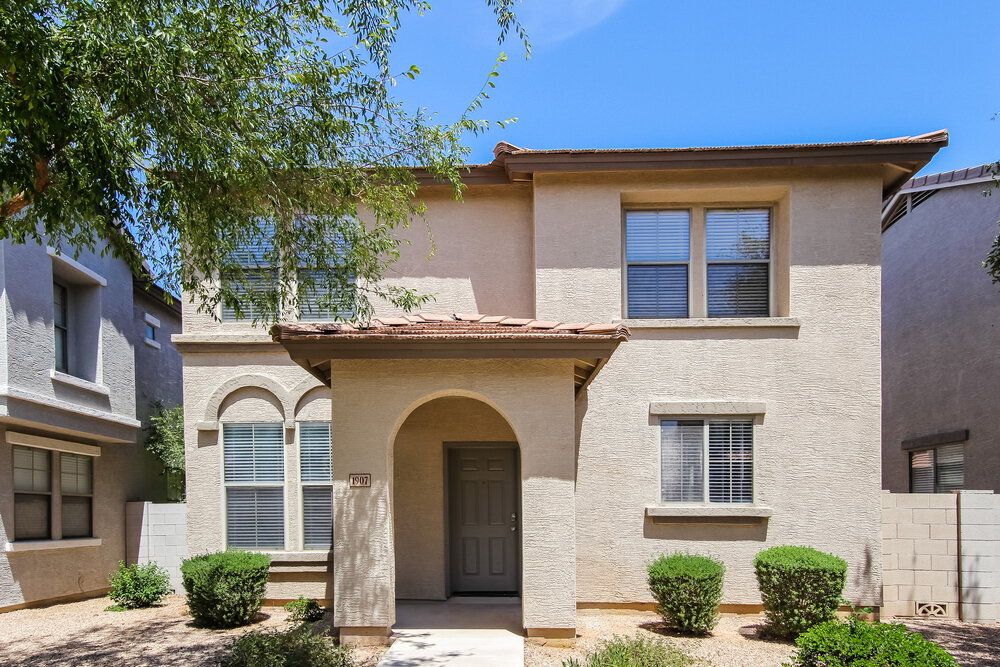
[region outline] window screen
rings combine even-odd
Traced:
[[[711,503],[753,503],[753,424],[751,420],[661,420],[661,501],[666,502],[703,502],[707,499]]]
[[[332,527],[332,468],[330,422],[300,422],[299,427],[301,480],[302,484],[304,549],[329,549],[331,545]]]
[[[227,542],[231,547],[278,549],[284,549],[284,452],[283,423],[246,423],[242,424],[223,424],[224,472],[226,488]]]
[[[690,253],[690,212],[686,210],[667,210],[663,211],[631,211],[626,214],[626,271],[628,318],[682,318],[688,316],[688,280]]]
[[[770,267],[770,209],[708,209],[705,216],[706,238],[708,317],[767,317],[770,313]]]

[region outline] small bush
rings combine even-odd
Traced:
[[[313,622],[322,619],[324,614],[324,610],[315,599],[311,599],[301,596],[297,599],[289,602],[284,605],[284,609],[289,612],[289,621],[296,622]]]
[[[837,610],[842,601],[842,595],[846,579],[847,563],[842,559],[808,547],[780,546],[760,552],[754,560],[756,575],[768,621],[768,632],[777,637],[794,638],[816,624],[835,619]]]
[[[119,561],[118,569],[109,576],[110,593],[109,598],[115,603],[108,610],[123,610],[149,607],[159,603],[163,598],[173,592],[167,572],[155,563],[125,565],[124,561]]]
[[[667,625],[683,632],[695,634],[706,634],[714,628],[718,619],[718,606],[721,601],[724,567],[722,563],[707,557],[694,555],[675,554],[670,556],[662,556],[648,566],[648,580],[650,591],[658,603],[658,611]]]
[[[695,663],[694,659],[676,648],[656,639],[639,636],[631,637],[614,636],[609,640],[601,643],[596,650],[587,656],[582,663],[574,658],[561,663],[563,667],[683,667]]]
[[[218,663],[223,667],[353,667],[354,663],[349,647],[335,646],[330,639],[319,635],[312,634],[308,626],[300,625],[283,631],[255,631],[244,634],[232,642],[228,654]]]
[[[187,593],[187,603],[196,625],[217,628],[230,628],[248,624],[253,620],[263,603],[270,562],[270,557],[264,554],[231,550],[194,557],[184,561],[181,567],[183,585]]]
[[[869,623],[853,617],[849,622],[830,621],[817,625],[800,635],[796,641],[799,651],[792,664],[804,667],[882,667],[889,665],[905,665],[909,667],[957,667],[958,663],[942,648],[917,633],[909,632],[902,624]]]

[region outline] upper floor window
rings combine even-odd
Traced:
[[[910,452],[910,493],[944,493],[964,488],[964,445],[960,443],[940,446],[923,450]]]
[[[767,208],[721,208],[693,207],[686,209],[627,211],[625,223],[625,252],[626,316],[630,318],[765,317],[771,313],[771,210]]]
[[[54,350],[55,354],[54,365],[55,370],[64,373],[69,373],[69,351],[70,347],[68,313],[69,307],[69,293],[67,287],[57,282],[53,284],[53,295],[54,315],[53,323],[54,337]]]
[[[753,421],[748,419],[713,419],[709,420],[662,420],[660,424],[661,438],[661,502],[753,503]]]

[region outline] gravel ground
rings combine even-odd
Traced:
[[[182,595],[171,595],[161,606],[124,612],[103,611],[111,603],[106,597],[0,614],[0,665],[43,667],[67,666],[80,667],[103,666],[129,667],[174,665],[196,667],[213,665],[233,638],[249,630],[286,627],[287,614],[282,608],[264,607],[258,622],[249,627],[230,630],[207,630],[193,627]],[[375,665],[384,648],[356,650],[356,659],[367,667]]]
[[[778,667],[792,656],[795,647],[790,643],[758,639],[757,635],[764,619],[749,617],[722,617],[712,636],[701,638],[683,637],[662,628],[659,616],[651,612],[630,611],[580,610],[578,614],[577,644],[573,649],[542,647],[526,642],[525,663],[527,667],[547,667],[560,665],[562,661],[572,657],[582,658],[602,641],[616,635],[633,636],[637,634],[660,637],[694,657],[700,659],[703,665],[718,667]]]
[[[711,636],[703,638],[684,637],[663,628],[657,615],[650,612],[591,610],[579,610],[578,615],[578,629],[577,646],[573,649],[541,647],[526,642],[525,663],[528,667],[548,667],[561,665],[562,661],[572,657],[582,658],[602,641],[616,634],[632,636],[638,634],[660,637],[701,661],[705,667],[778,667],[791,658],[794,653],[793,643],[760,639],[758,635],[764,623],[764,618],[723,616]],[[946,648],[963,667],[1000,667],[1000,625],[981,625],[951,621],[913,620],[905,623],[910,630],[919,632]]]

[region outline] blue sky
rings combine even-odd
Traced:
[[[471,162],[489,162],[493,145],[500,140],[531,148],[594,148],[695,146],[843,141],[913,135],[948,127],[952,141],[922,173],[957,169],[1000,159],[1000,92],[994,60],[1000,14],[1000,2],[853,1],[767,2],[640,0],[523,0],[519,11],[533,39],[533,56],[526,61],[516,41],[502,46],[509,55],[489,104],[475,116],[490,119],[519,118],[510,128],[470,138]],[[480,88],[500,49],[491,15],[482,0],[431,0],[432,12],[407,18],[394,59],[398,70],[416,63],[423,72],[416,82],[400,82],[398,93],[406,102],[438,111],[443,122],[457,117]]]

